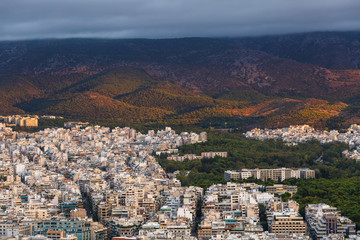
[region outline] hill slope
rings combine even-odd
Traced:
[[[331,69],[360,69],[360,32],[317,32],[313,33],[307,33],[287,35],[260,37],[256,37],[237,39],[235,42],[239,43],[241,47],[256,50],[263,51],[276,56],[293,59],[300,62],[308,63]]]
[[[282,36],[236,39],[213,39],[199,38],[156,40],[104,40],[82,39],[25,41],[13,42],[0,42],[0,114],[21,113],[41,113],[58,114],[75,118],[100,119],[115,121],[165,122],[178,124],[203,122],[207,119],[244,118],[267,118],[261,123],[270,126],[292,123],[308,123],[325,126],[327,121],[337,120],[356,121],[357,110],[353,108],[357,103],[352,101],[360,93],[360,71],[357,64],[360,48],[357,44],[359,33],[314,33]],[[330,64],[328,59],[335,59],[339,62]],[[300,46],[301,52],[296,51],[296,45]],[[347,52],[342,48],[349,45]],[[316,99],[327,100],[322,102]]]

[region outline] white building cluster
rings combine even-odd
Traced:
[[[25,127],[27,128],[38,127],[38,121],[39,117],[36,115],[13,115],[9,116],[0,116],[0,120],[5,122],[6,124],[16,126]]]
[[[356,240],[360,238],[355,232],[355,224],[347,218],[342,216],[337,209],[324,204],[310,204],[306,209],[306,215],[305,220],[299,213],[299,204],[293,200],[283,201],[279,198],[268,192],[264,192],[265,187],[254,183],[233,183],[229,182],[226,184],[216,184],[211,186],[207,189],[203,198],[202,212],[202,216],[198,231],[198,240],[226,240],[245,239],[249,240],[272,239],[298,239],[305,240],[309,239],[338,240],[347,238]]]
[[[291,232],[288,223],[295,220],[305,225],[298,213],[298,206],[296,202],[282,202],[272,194],[263,191],[264,187],[253,183],[231,183],[229,182],[225,185],[219,184],[213,185],[207,189],[204,197],[202,209],[203,218],[199,227],[198,234],[198,240],[217,239],[217,240],[238,239],[277,239],[284,237],[287,239],[310,239],[306,234],[306,226],[300,230],[296,226]],[[260,221],[259,212],[259,204],[262,204],[266,210],[263,214],[267,216],[270,231],[265,231]],[[278,222],[283,220],[287,223],[283,229]]]
[[[154,153],[175,152],[180,145],[206,141],[206,134],[186,133],[176,134],[169,126],[165,130],[153,131],[143,134],[130,128],[111,128],[97,126],[46,129],[35,133],[25,133],[15,132],[4,124],[0,123],[0,239],[45,240],[55,239],[66,240],[100,240],[111,239],[115,240],[132,239],[142,240],[159,239],[207,239],[227,240],[236,239],[309,239],[304,233],[303,222],[298,213],[298,206],[296,202],[282,202],[269,191],[281,192],[279,185],[265,193],[265,187],[252,183],[243,184],[235,183],[219,184],[209,187],[204,196],[202,188],[193,186],[183,187],[177,178],[169,178],[154,157]],[[269,231],[265,231],[259,217],[259,204],[263,204],[265,217],[267,217]]]
[[[164,171],[153,156],[153,152],[165,152],[171,149],[175,149],[183,144],[201,142],[198,133],[186,133],[176,134],[170,127],[157,132],[153,131],[143,134],[129,128],[118,128],[112,129],[100,126],[66,129],[61,128],[47,129],[34,133],[22,133],[14,132],[4,124],[0,124],[0,177],[2,178],[0,190],[0,237],[21,237],[41,235],[51,239],[105,239],[113,237],[128,237],[136,235],[142,239],[149,239],[153,236],[165,236],[169,239],[191,239],[191,233],[193,229],[197,203],[202,195],[202,189],[197,187],[181,187],[181,183],[176,179],[169,179]],[[161,227],[150,229],[152,225]],[[89,216],[95,216],[94,222]]]
[[[355,159],[360,161],[360,125],[354,124],[348,128],[346,132],[340,134],[337,130],[327,131],[323,131],[317,130],[307,125],[296,126],[292,126],[284,128],[276,129],[260,129],[256,128],[249,131],[244,134],[248,138],[254,138],[259,140],[274,139],[281,139],[286,142],[291,143],[301,143],[315,139],[323,143],[328,143],[332,142],[337,141],[343,142],[349,145],[352,150],[350,151],[347,150],[342,153],[346,157]]]
[[[279,234],[284,233],[289,233],[297,235],[307,235],[307,226],[305,222],[299,213],[299,204],[291,200],[287,202],[284,202],[277,198],[275,198],[266,202],[266,214],[268,226],[270,232]]]

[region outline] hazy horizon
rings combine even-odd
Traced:
[[[199,36],[177,37],[171,37],[155,38],[147,37],[149,38],[141,37],[127,37],[129,38],[124,37],[120,38],[104,37],[60,37],[38,38],[21,39],[7,40],[0,40],[0,42],[34,41],[51,40],[166,40],[189,39],[233,39],[265,37],[288,36],[302,35],[311,34],[326,34],[349,33],[360,33],[360,30],[354,30],[350,31],[318,31],[300,32],[280,34],[264,34],[258,35],[236,36],[214,36],[216,37],[208,36],[201,37]]]

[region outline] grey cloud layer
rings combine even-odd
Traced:
[[[160,38],[198,36],[244,36],[312,31],[343,30],[360,30],[360,0],[60,0],[0,0],[0,40],[19,39],[80,37],[129,38],[141,37],[150,38]]]

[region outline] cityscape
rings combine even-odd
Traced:
[[[178,148],[183,145],[207,142],[207,133],[182,132],[178,134],[169,127],[159,131],[149,130],[146,135],[130,128],[91,126],[85,126],[75,123],[66,123],[67,128],[48,128],[34,133],[18,132],[14,131],[4,123],[0,123],[0,144],[1,206],[0,235],[4,238],[16,237],[20,239],[77,239],[81,240],[100,239],[227,239],[341,239],[345,236],[358,240],[355,224],[335,207],[323,203],[307,205],[304,217],[299,214],[299,205],[296,201],[282,198],[287,194],[295,195],[298,187],[279,184],[268,186],[253,183],[237,183],[236,181],[245,179],[282,181],[293,178],[311,179],[316,177],[314,170],[282,168],[278,169],[243,169],[239,171],[229,170],[224,173],[225,184],[215,184],[206,189],[194,186],[183,186],[176,176],[167,174],[157,161],[155,156],[168,153],[170,161],[190,161],[197,158],[204,159],[227,156],[226,152],[216,152],[202,153],[200,157],[193,154],[181,156],[171,154],[178,154]],[[253,130],[245,135],[260,138],[278,136],[280,132],[292,139],[301,130],[308,134],[313,133],[313,137],[327,135],[312,131],[308,126],[290,127],[291,136],[286,131],[274,130],[277,135],[258,129]],[[358,134],[358,126],[353,125],[347,133]],[[307,135],[297,141],[311,138]],[[357,142],[354,137],[350,141]]]
[[[360,0],[249,0],[2,0],[0,6],[0,240],[360,240]]]

